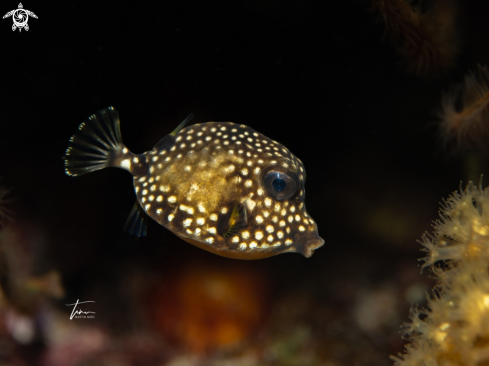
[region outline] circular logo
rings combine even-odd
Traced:
[[[20,28],[24,27],[27,23],[28,19],[28,15],[26,11],[23,9],[16,9],[13,14],[13,21],[16,26]]]

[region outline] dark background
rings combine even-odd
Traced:
[[[233,269],[233,260],[220,258],[187,244],[156,223],[150,221],[147,238],[136,240],[121,230],[135,200],[130,176],[122,170],[108,169],[77,178],[65,176],[62,159],[69,138],[82,121],[97,110],[111,105],[119,110],[124,144],[135,153],[147,151],[192,111],[196,116],[192,122],[229,121],[246,124],[287,147],[304,162],[307,172],[306,206],[326,243],[309,259],[289,254],[244,264],[248,269],[267,276],[270,282],[267,302],[271,308],[289,294],[308,295],[315,305],[310,309],[338,307],[337,315],[368,339],[379,338],[374,347],[388,365],[388,355],[403,350],[397,326],[407,319],[410,302],[399,289],[399,321],[374,334],[356,329],[348,308],[353,307],[359,292],[387,283],[394,287],[408,286],[409,281],[426,283],[422,289],[429,290],[428,274],[420,275],[417,260],[421,255],[417,241],[437,216],[438,202],[458,188],[460,181],[479,180],[480,174],[487,173],[487,160],[476,154],[453,155],[440,144],[434,110],[440,105],[442,92],[452,84],[461,82],[468,71],[489,61],[487,4],[476,0],[460,2],[457,32],[462,42],[454,66],[439,76],[421,77],[408,72],[393,44],[383,39],[385,27],[367,1],[304,1],[253,0],[217,2],[176,1],[91,4],[87,2],[23,2],[24,8],[33,11],[40,19],[29,19],[30,31],[11,31],[12,19],[0,20],[1,79],[0,84],[0,183],[12,190],[15,225],[30,241],[33,276],[53,268],[60,272],[67,296],[54,305],[66,312],[62,304],[89,297],[99,303],[97,322],[108,329],[126,329],[128,313],[120,298],[132,296],[120,290],[125,279],[135,273],[167,273],[195,262]],[[3,2],[1,12],[16,8],[16,2]],[[104,312],[104,305],[118,303],[117,309]],[[305,316],[303,323],[314,322]]]

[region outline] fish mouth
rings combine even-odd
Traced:
[[[317,238],[310,239],[306,241],[303,245],[303,247],[301,253],[302,254],[307,258],[311,257],[313,253],[313,251],[319,248],[324,245],[324,240],[319,237],[315,237]]]

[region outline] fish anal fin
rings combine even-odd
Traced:
[[[136,201],[134,205],[124,226],[124,230],[131,235],[138,237],[146,236],[147,232],[147,228],[146,217],[138,201]]]

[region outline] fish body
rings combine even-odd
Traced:
[[[139,155],[132,154],[122,143],[117,110],[111,107],[93,115],[79,127],[79,132],[72,137],[65,156],[66,173],[73,176],[110,166],[126,169],[133,174],[137,203],[128,222],[132,222],[136,234],[144,234],[146,229],[141,222],[142,215],[147,215],[186,241],[203,249],[222,256],[239,259],[259,259],[286,252],[298,252],[308,257],[325,242],[317,234],[317,225],[306,211],[304,202],[306,173],[302,162],[282,145],[247,126],[226,122],[210,122],[183,127],[185,121],[173,132],[158,142],[152,150]]]

